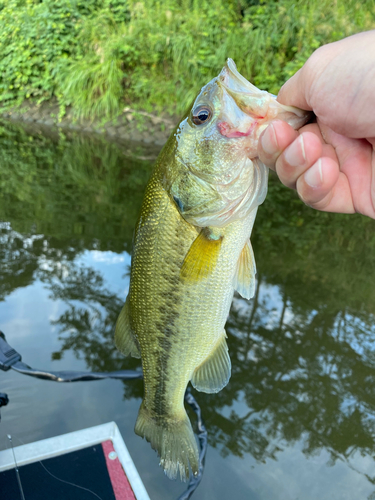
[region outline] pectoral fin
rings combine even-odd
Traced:
[[[226,341],[226,335],[224,330],[224,333],[215,346],[208,358],[198,367],[196,369],[191,380],[192,385],[199,391],[210,393],[216,393],[226,386],[230,378],[231,372],[231,363],[228,351],[228,347]]]
[[[208,228],[203,228],[191,246],[183,262],[180,273],[181,277],[192,282],[196,282],[209,275],[215,268],[218,258],[221,246],[222,237],[212,231]]]
[[[129,304],[129,299],[128,297],[121,311],[116,324],[115,335],[115,343],[117,348],[126,356],[130,355],[135,358],[141,358],[140,352],[131,329],[130,323]]]
[[[256,266],[255,262],[254,255],[251,245],[250,240],[248,240],[243,249],[238,260],[237,265],[236,273],[234,277],[233,285],[236,291],[244,298],[249,299],[253,297],[255,292],[255,282]]]

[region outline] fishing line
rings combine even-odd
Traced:
[[[100,500],[103,500],[100,496],[91,490],[89,489],[70,482],[59,478],[50,472],[40,460],[39,462],[40,464],[50,476],[57,480],[61,482],[72,486],[86,491],[92,494]]]
[[[100,496],[93,491],[87,488],[81,486],[77,484],[59,478],[49,471],[43,463],[39,460],[36,461],[39,462],[39,463],[50,476],[57,480],[61,482],[72,486],[86,491],[92,494],[100,500],[103,500]],[[16,439],[21,442],[21,444],[25,445],[25,444],[19,437],[15,436]],[[22,488],[21,487],[22,495],[22,500],[26,500],[23,494]],[[13,443],[12,446],[13,454],[15,462],[16,464],[15,455],[14,457]],[[12,441],[10,435],[8,435],[8,439],[9,437],[12,444]],[[16,467],[16,471],[18,472],[18,470]],[[19,485],[20,483],[20,478],[19,480]],[[19,473],[18,476],[19,478]]]
[[[17,463],[15,455],[14,448],[13,444],[12,437],[9,433],[7,436],[11,444],[12,454],[13,452],[13,457],[15,465],[15,468],[17,480],[21,495],[22,500],[25,500],[25,498],[22,486],[21,480]]]
[[[207,450],[208,443],[207,436],[207,431],[203,421],[200,408],[197,402],[191,392],[191,388],[188,387],[185,394],[185,401],[189,405],[196,415],[197,420],[198,434],[198,438],[200,447],[199,460],[199,468],[197,476],[191,475],[187,488],[178,498],[177,500],[188,500],[193,494],[199,485],[202,479],[203,475],[205,462],[205,458]]]

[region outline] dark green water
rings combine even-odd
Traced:
[[[232,377],[227,387],[215,396],[195,392],[210,435],[204,478],[193,499],[305,500],[375,500],[375,222],[360,216],[323,215],[304,207],[294,195],[271,178],[269,195],[260,209],[252,238],[258,269],[257,293],[250,302],[236,296],[227,325],[228,341],[233,366]],[[47,136],[2,124],[0,131],[0,328],[30,366],[54,370],[73,369],[108,371],[137,367],[140,361],[123,358],[115,349],[112,341],[114,325],[128,290],[132,232],[153,161],[139,159],[151,154],[136,146],[110,144],[95,138],[79,136]],[[148,444],[134,434],[133,430],[143,390],[141,381],[109,381],[60,384],[30,378],[12,372],[0,373],[0,391],[9,394],[10,404],[1,410],[0,449],[7,448],[6,434],[12,434],[15,444],[41,439],[110,421],[116,421],[152,500],[173,500],[184,489],[181,483],[169,481],[158,466],[157,457]]]

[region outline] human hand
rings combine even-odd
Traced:
[[[360,213],[375,218],[375,96],[374,88],[375,73],[375,30],[356,35],[322,47],[315,51],[305,64],[281,89],[277,100],[284,104],[296,106],[306,110],[312,110],[317,118],[316,123],[308,124],[296,131],[283,121],[274,121],[261,135],[258,148],[258,153],[261,161],[274,170],[285,185],[296,190],[303,201],[308,205],[318,210],[346,213]]]

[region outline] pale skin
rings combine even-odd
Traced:
[[[315,51],[305,64],[281,89],[277,99],[283,104],[290,105],[314,112],[317,118],[316,123],[308,124],[296,131],[285,122],[275,120],[261,135],[258,147],[258,153],[261,161],[275,171],[283,184],[298,191],[300,198],[308,205],[320,211],[347,213],[360,213],[375,219],[375,30],[358,34],[322,47]]]

